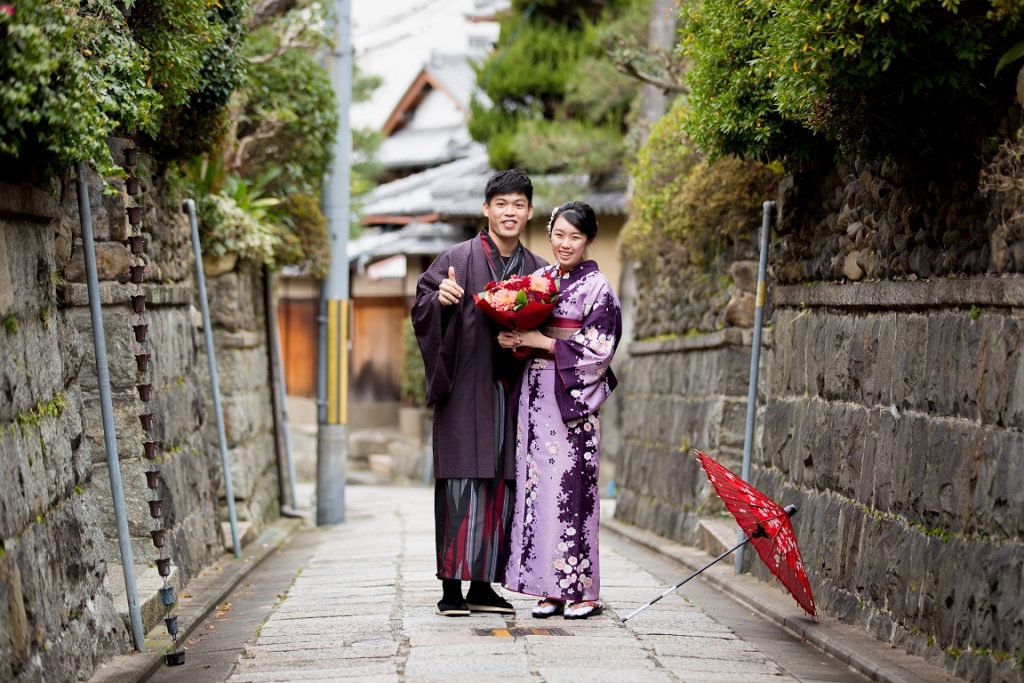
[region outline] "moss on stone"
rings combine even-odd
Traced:
[[[37,403],[34,407],[26,411],[15,416],[14,421],[21,429],[23,433],[27,428],[37,428],[44,417],[58,417],[62,415],[66,407],[66,398],[64,392],[59,392],[52,397],[49,401]]]

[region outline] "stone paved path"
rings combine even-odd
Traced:
[[[434,577],[432,491],[425,488],[348,488],[348,522],[337,527],[301,532],[318,535],[316,546],[280,603],[249,643],[228,679],[233,683],[264,681],[530,681],[598,683],[727,681],[731,683],[798,680],[754,644],[744,640],[683,597],[671,595],[634,620],[624,624],[619,619],[662,590],[667,581],[651,574],[624,544],[602,541],[601,556],[605,615],[585,621],[535,620],[528,615],[534,599],[508,593],[517,610],[516,616],[480,615],[451,619],[433,613],[440,587]],[[863,680],[836,664],[831,681]]]

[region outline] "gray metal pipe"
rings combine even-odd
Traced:
[[[206,288],[195,203],[192,199],[186,199],[183,204],[183,208],[189,219],[190,223],[199,301],[201,309],[216,423],[221,461],[224,476],[225,488],[234,556],[240,559],[241,553],[230,466],[228,457],[224,424],[219,388],[219,381]]]
[[[276,277],[264,266],[264,279],[266,318],[268,328],[268,338],[271,372],[275,374],[271,381],[277,408],[275,412],[279,414],[280,421],[277,427],[281,432],[283,444],[284,469],[286,473],[288,500],[283,495],[279,505],[283,514],[290,516],[297,514],[298,505],[295,484],[295,472],[292,443],[287,404],[286,382],[281,353],[281,339],[274,293]]]
[[[82,229],[83,253],[87,275],[87,286],[91,319],[105,448],[114,509],[114,513],[125,584],[130,622],[135,649],[139,652],[145,652],[145,642],[135,577],[133,556],[128,527],[124,494],[117,448],[105,338],[100,300],[94,240],[85,164],[79,161],[76,165],[77,183],[77,195]]]
[[[279,389],[281,400],[285,450],[291,507],[293,512],[298,510],[298,504],[296,488],[296,476],[293,445],[287,403],[287,394],[283,363],[279,361],[278,365],[279,379]],[[278,354],[280,347],[280,331],[275,327],[275,339],[277,344]]]
[[[763,218],[760,237],[760,246],[751,359],[748,386],[748,393],[741,478],[745,481],[749,480],[752,454],[753,436],[756,414],[756,404],[764,306],[766,299],[766,271],[771,225],[776,203],[766,200],[763,204]],[[745,545],[738,548],[735,560],[735,573],[741,573],[743,564]],[[740,529],[736,540],[741,541],[747,536]]]

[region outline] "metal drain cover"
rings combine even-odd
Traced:
[[[509,628],[475,629],[476,635],[504,638],[510,637],[514,638],[530,636],[571,636],[573,634],[561,628]]]

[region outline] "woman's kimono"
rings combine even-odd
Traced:
[[[598,480],[600,429],[598,409],[618,383],[609,367],[621,334],[620,304],[606,277],[599,272],[595,262],[587,260],[560,277],[555,264],[537,272],[552,272],[561,282],[559,301],[543,332],[556,339],[554,353],[538,353],[528,363],[522,380],[517,427],[515,507],[511,535],[511,550],[503,586],[515,592],[575,601],[596,599],[599,595],[598,538],[599,507]]]

